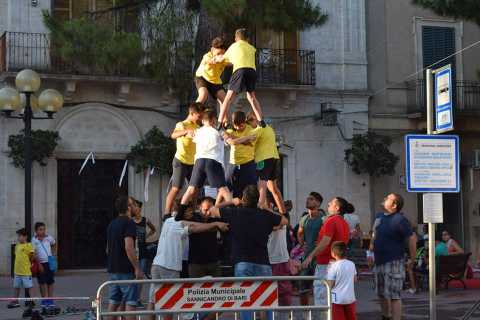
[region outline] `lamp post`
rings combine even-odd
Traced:
[[[33,94],[39,90],[41,83],[39,75],[34,70],[25,69],[18,73],[15,80],[16,88],[6,87],[0,89],[0,109],[4,117],[14,119],[21,119],[24,123],[24,153],[25,185],[25,227],[30,239],[32,234],[32,182],[31,178],[32,164],[32,141],[31,124],[33,119],[52,119],[54,114],[63,107],[63,97],[59,92],[53,89],[47,89],[42,92],[38,98]],[[34,116],[34,112],[42,110],[47,114],[47,117]],[[23,105],[23,113],[15,114]]]

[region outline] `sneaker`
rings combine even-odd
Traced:
[[[407,290],[410,294],[416,294],[416,289],[411,288]]]
[[[138,302],[137,300],[137,303],[136,308],[140,309],[144,309],[145,307],[143,303],[139,300]]]
[[[42,301],[41,299],[41,306],[42,308],[46,308],[48,305],[48,301],[47,299],[43,299]]]
[[[19,308],[20,306],[21,305],[17,302],[19,301],[11,301],[7,306],[8,309]]]

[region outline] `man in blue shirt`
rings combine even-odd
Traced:
[[[405,277],[405,263],[404,259],[405,249],[405,245],[407,241],[410,255],[411,258],[408,263],[415,261],[416,251],[416,244],[417,238],[413,231],[410,223],[401,212],[404,202],[403,198],[399,194],[391,193],[383,201],[384,212],[377,215],[373,227],[373,240],[369,250],[374,251],[375,267],[375,276],[376,290],[380,300],[383,320],[391,319],[396,320],[400,320],[402,315],[401,294]]]

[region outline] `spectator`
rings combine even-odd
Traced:
[[[151,263],[148,257],[147,244],[147,239],[152,236],[156,233],[156,229],[154,225],[147,218],[142,216],[142,211],[143,203],[135,198],[131,197],[133,208],[132,206],[133,220],[136,225],[136,235],[138,255],[139,264],[141,269],[148,278],[150,274],[150,267]],[[138,289],[139,293],[139,300],[136,307],[142,308],[144,307],[141,301],[142,286],[140,284]]]
[[[27,232],[25,228],[16,231],[17,237],[17,243],[15,246],[14,277],[13,285],[15,298],[19,298],[21,289],[24,288],[26,298],[30,298],[30,290],[33,286],[32,277],[31,266],[31,262],[34,257],[34,249],[31,243],[27,242]],[[8,304],[7,308],[16,308],[21,307],[17,299],[16,301],[12,301]],[[25,305],[28,305],[32,302],[30,301]]]
[[[249,185],[244,189],[240,207],[226,207],[222,208],[214,207],[210,210],[211,216],[221,218],[229,224],[230,231],[232,235],[232,257],[234,265],[234,273],[236,277],[272,276],[272,269],[269,262],[269,258],[267,246],[270,234],[275,229],[281,228],[288,223],[287,218],[257,207],[259,199],[259,191],[255,185]],[[253,319],[253,312],[241,312],[241,320],[247,320]],[[228,205],[228,203],[222,203],[222,205]],[[241,201],[236,201],[237,205]],[[271,313],[269,313],[269,318],[271,317]]]
[[[447,247],[449,256],[450,255],[458,254],[462,254],[465,252],[464,251],[460,246],[457,241],[456,241],[453,239],[448,231],[444,230],[442,233],[442,240],[445,244]]]
[[[356,320],[356,312],[354,282],[357,282],[357,274],[355,265],[353,262],[346,259],[347,247],[345,243],[340,241],[332,243],[331,255],[335,258],[335,262],[330,264],[328,268],[326,279],[332,290],[332,316],[334,320]]]
[[[359,248],[361,247],[362,237],[362,231],[360,225],[360,219],[358,215],[354,213],[355,209],[353,205],[349,204],[349,205],[344,216],[345,221],[346,221],[349,226],[350,233],[350,237],[349,248]]]
[[[153,279],[173,279],[180,278],[180,274],[182,270],[182,258],[189,234],[195,233],[208,232],[217,230],[224,231],[228,230],[228,226],[224,223],[220,222],[204,223],[199,223],[187,221],[176,221],[174,216],[167,216],[163,224],[156,256],[153,262],[151,273]],[[192,207],[180,206],[178,214],[185,215],[185,219],[190,219],[193,209]],[[151,285],[150,296],[149,310],[153,310],[155,302],[155,292],[159,285]],[[171,319],[173,315],[168,315],[163,319]],[[155,320],[154,315],[150,319]]]
[[[410,259],[408,262],[408,269],[415,260],[416,254],[416,236],[412,229],[411,225],[401,212],[404,202],[403,198],[399,194],[391,193],[383,201],[384,212],[377,215],[373,228],[374,232],[370,250],[374,252],[375,260],[375,279],[377,295],[379,296],[382,310],[382,319],[390,319],[397,320],[401,319],[402,312],[401,295],[405,278],[405,263],[404,258],[405,248],[405,244],[408,240]]]
[[[271,232],[268,242],[268,251],[269,259],[272,269],[272,276],[290,276],[289,253],[287,243],[287,234],[288,222],[287,224],[278,229]],[[280,306],[288,306],[292,305],[292,297],[293,289],[291,281],[278,281],[278,298]],[[267,195],[267,202],[269,207],[272,211],[275,203],[274,197],[269,192]],[[289,312],[279,312],[275,318],[287,320],[289,319]],[[280,213],[281,216],[286,217],[285,214]]]
[[[138,262],[135,249],[136,231],[136,226],[133,220],[130,218],[133,214],[132,210],[135,206],[134,200],[125,196],[119,196],[115,202],[115,208],[118,215],[109,225],[107,229],[107,269],[110,280],[130,280],[143,278],[143,273]],[[126,285],[109,285],[109,301],[108,312],[122,311],[124,303],[126,311],[135,311],[139,297],[139,293],[138,286],[134,284]],[[127,320],[135,320],[135,316],[126,317]]]
[[[35,236],[32,240],[32,244],[35,249],[35,256],[39,263],[40,272],[37,277],[41,295],[43,298],[53,297],[54,285],[55,280],[54,275],[55,270],[51,270],[49,263],[49,256],[54,256],[56,249],[56,243],[54,238],[46,233],[46,225],[42,222],[37,222],[34,227],[35,231]],[[49,309],[53,309],[55,306],[53,300],[45,299],[41,303],[42,307]]]
[[[329,263],[333,258],[331,255],[331,244],[337,241],[342,241],[347,245],[349,241],[349,227],[343,218],[349,204],[345,199],[338,197],[334,197],[328,204],[328,214],[318,235],[316,247],[314,249],[306,258],[302,265],[304,267],[308,267],[315,256],[317,261],[315,272],[315,276],[320,279],[325,279],[327,274],[327,268]],[[319,280],[314,280],[314,297],[315,305],[327,305],[327,290],[324,284]]]
[[[325,212],[320,207],[323,201],[323,197],[319,193],[312,191],[306,199],[306,207],[307,211],[305,215],[303,215],[299,223],[298,234],[298,240],[301,245],[304,246],[304,255],[303,260],[305,260],[315,248],[318,235],[323,223],[323,219],[325,216]],[[313,286],[313,281],[300,281],[299,284],[300,304],[304,306],[310,305],[309,299]],[[316,261],[312,260],[311,264],[304,267],[300,273],[301,276],[313,276],[315,273]]]

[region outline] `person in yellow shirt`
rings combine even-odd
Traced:
[[[235,41],[227,50],[223,56],[219,55],[214,58],[215,63],[228,63],[233,65],[233,73],[231,77],[228,90],[225,98],[221,106],[218,120],[220,124],[227,122],[229,108],[234,99],[236,94],[246,91],[248,100],[259,123],[263,128],[265,125],[260,104],[256,97],[255,89],[257,76],[256,71],[256,48],[247,42],[246,29],[242,28],[235,31]]]
[[[190,180],[193,168],[196,149],[193,140],[195,134],[195,130],[199,127],[198,123],[204,108],[203,104],[197,102],[190,104],[188,111],[189,113],[185,120],[177,123],[174,130],[171,135],[171,138],[176,140],[176,153],[172,162],[173,171],[171,179],[171,188],[167,195],[166,200],[165,214],[171,214],[174,202],[185,181],[185,179]]]
[[[258,128],[258,122],[254,114],[250,112],[247,117],[247,123],[253,128],[257,128],[258,132],[255,147],[255,158],[258,180],[258,187],[260,196],[259,201],[261,207],[266,208],[268,207],[267,194],[267,188],[272,195],[278,209],[281,214],[285,214],[286,210],[282,195],[277,185],[277,167],[280,159],[277,146],[275,131],[270,125],[262,128]]]
[[[232,129],[227,130],[224,135],[225,141],[231,146],[230,153],[230,164],[227,168],[226,176],[233,194],[233,198],[241,198],[244,189],[249,185],[257,185],[256,167],[254,159],[255,141],[257,137],[258,130],[253,128],[246,123],[246,114],[241,111],[237,111],[232,114],[233,131]]]
[[[33,286],[32,276],[31,269],[31,262],[33,259],[35,251],[31,243],[27,242],[27,232],[25,228],[16,231],[18,238],[15,247],[14,277],[13,288],[14,286],[14,296],[18,299],[20,295],[20,291],[23,287],[25,290],[25,295],[28,299],[30,296],[30,290]],[[17,299],[16,301],[12,301],[8,304],[7,308],[16,308],[21,307]],[[30,303],[26,303],[27,306]]]
[[[212,39],[210,51],[204,55],[198,68],[195,74],[195,84],[198,92],[198,96],[196,102],[203,103],[207,101],[209,95],[218,101],[219,104],[221,105],[225,97],[225,92],[222,81],[221,76],[227,64],[226,62],[218,63],[214,63],[214,58],[225,53],[225,47],[223,39],[219,37]]]

